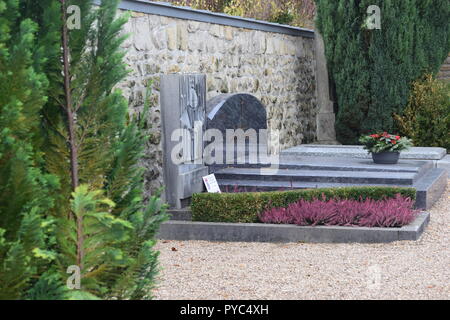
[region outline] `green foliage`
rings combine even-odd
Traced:
[[[294,21],[295,17],[291,12],[287,11],[282,11],[274,15],[270,18],[270,22],[274,22],[275,23],[288,25],[292,23]]]
[[[375,134],[361,137],[359,141],[361,143],[364,145],[364,149],[370,153],[391,152],[400,152],[408,149],[412,147],[412,143],[410,139],[403,137],[392,135],[386,132],[379,134]]]
[[[111,200],[102,197],[102,191],[98,190],[90,191],[87,185],[80,185],[72,195],[71,206],[71,211],[76,219],[68,219],[64,217],[59,218],[57,223],[58,233],[58,243],[60,250],[58,257],[58,263],[64,267],[75,265],[79,266],[81,270],[81,285],[83,290],[97,296],[104,294],[102,279],[107,278],[114,267],[126,264],[126,260],[124,254],[120,248],[120,243],[128,240],[128,231],[132,229],[131,223],[127,221],[114,217],[110,212],[114,204]],[[79,243],[78,227],[77,223],[83,223],[83,240],[81,244]]]
[[[52,270],[48,271],[41,275],[39,279],[34,285],[27,293],[25,298],[28,300],[64,300],[69,298],[69,291],[67,287],[63,286],[65,281],[60,274],[51,269]]]
[[[109,296],[121,299],[152,299],[151,290],[154,286],[154,279],[158,271],[158,265],[157,260],[159,253],[152,249],[156,242],[154,239],[159,226],[167,218],[165,214],[157,214],[165,211],[165,206],[158,196],[154,196],[149,199],[147,207],[138,210],[128,218],[134,229],[129,233],[129,238],[127,242],[123,243],[122,249],[128,256],[127,264],[123,266],[119,266],[114,272],[122,276],[115,281]],[[136,198],[136,205],[140,205]]]
[[[317,8],[317,26],[324,39],[328,65],[335,87],[339,109],[336,120],[336,129],[338,140],[346,144],[355,144],[361,135],[373,132],[394,131],[393,113],[402,113],[408,102],[411,83],[426,71],[436,73],[450,50],[450,8],[447,0],[426,1],[420,0],[390,1],[373,0],[316,0]],[[371,5],[378,5],[381,10],[381,30],[369,30],[364,27],[367,20],[367,8]]]
[[[333,188],[315,189],[274,192],[244,193],[228,193],[214,194],[210,193],[194,194],[192,201],[192,209],[193,221],[210,222],[253,223],[258,222],[258,216],[265,210],[269,208],[286,207],[290,204],[296,202],[300,199],[309,200],[316,198],[321,198],[323,194],[327,199],[354,199],[352,200],[367,199],[380,200],[386,198],[393,198],[398,194],[415,200],[416,194],[415,189],[411,188],[383,187],[349,187],[347,188]]]
[[[190,6],[197,9],[207,10],[217,12],[222,12],[234,16],[239,16],[283,24],[288,24],[301,27],[306,27],[313,28],[313,23],[315,11],[314,0],[223,0],[168,0],[177,5],[186,6]]]
[[[410,136],[417,146],[432,147],[442,147],[450,151],[450,84],[434,79],[432,75],[425,75],[413,83],[412,90],[408,105],[402,115],[393,115],[401,133]]]
[[[81,290],[69,292],[69,299],[93,298],[112,299],[151,299],[151,290],[157,270],[157,253],[153,251],[154,237],[161,222],[166,219],[166,208],[157,196],[145,201],[143,197],[143,170],[139,165],[148,137],[147,133],[148,103],[142,113],[129,117],[127,102],[116,86],[127,74],[126,66],[123,62],[124,52],[120,47],[126,37],[120,33],[129,15],[116,17],[118,0],[102,2],[98,8],[89,0],[66,2],[66,6],[76,4],[81,8],[82,24],[81,29],[70,30],[68,40],[70,81],[68,91],[64,89],[61,53],[52,55],[53,60],[47,62],[50,70],[58,70],[59,77],[51,78],[53,71],[48,75],[51,80],[50,98],[43,111],[43,126],[45,134],[45,163],[48,171],[59,178],[62,185],[55,210],[51,212],[57,221],[56,236],[58,248],[58,271],[62,279],[67,277],[65,270],[72,265],[78,265],[81,269]],[[73,145],[77,152],[75,159],[78,169],[77,189],[72,191],[73,177]],[[70,134],[70,120],[66,110],[73,112],[73,138]]]
[[[47,82],[45,75],[36,71],[34,67],[40,65],[45,61],[32,55],[36,43],[35,39],[36,25],[31,20],[21,18],[19,10],[19,1],[0,1],[0,299],[18,299],[23,298],[27,290],[42,271],[43,265],[55,257],[49,249],[51,221],[44,215],[53,205],[53,199],[49,193],[59,185],[56,178],[42,173],[39,167],[42,163],[38,140],[40,121],[39,114],[46,100],[45,93]]]
[[[116,17],[118,0],[104,1],[97,8],[90,0],[62,1],[65,6],[76,5],[81,8],[82,28],[68,31],[68,73],[64,72],[61,63],[64,57],[61,48],[65,47],[62,35],[64,21],[60,1],[0,0],[0,263],[0,299],[150,299],[155,277],[158,271],[157,254],[154,250],[155,236],[160,224],[166,219],[166,207],[157,194],[149,199],[143,199],[144,173],[139,164],[147,141],[149,96],[143,112],[129,116],[126,100],[115,86],[128,74],[123,61],[124,51],[119,48],[126,36],[121,35],[122,26],[127,20],[127,16]],[[67,268],[74,265],[81,267],[81,290],[69,290],[66,286]],[[73,162],[78,165],[79,176],[73,189]],[[73,114],[73,130],[69,130],[69,110]]]

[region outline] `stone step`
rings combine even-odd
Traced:
[[[350,185],[345,183],[309,182],[298,182],[276,181],[247,180],[239,180],[219,179],[218,182],[222,192],[249,192],[272,191],[284,191],[300,189],[332,188],[355,186],[367,186],[367,184],[352,184]],[[371,184],[371,186],[378,186],[391,187],[394,185],[382,184]],[[404,185],[400,185],[401,187],[405,187]]]
[[[168,210],[168,215],[169,213],[170,220],[181,221],[191,221],[192,219],[192,213],[190,207],[185,207],[187,208],[179,209],[172,209]]]
[[[214,173],[218,179],[239,180],[261,180],[265,181],[306,182],[348,183],[357,184],[379,184],[402,185],[411,185],[418,179],[418,174],[414,172],[370,172],[319,170],[280,169],[274,172],[268,173],[256,168],[225,168]]]
[[[350,158],[314,157],[293,157],[289,156],[281,156],[279,163],[276,167],[280,169],[290,169],[307,170],[350,171],[384,172],[402,172],[421,173],[433,167],[433,161],[400,160],[398,164],[392,165],[384,165],[374,164],[372,160]],[[267,168],[271,166],[258,163],[256,164],[244,164],[224,165],[220,167],[220,169],[231,168]]]

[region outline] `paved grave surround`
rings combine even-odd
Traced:
[[[277,170],[269,173],[260,169],[266,168],[268,164],[236,164],[216,169],[215,174],[222,190],[232,190],[238,187],[242,191],[261,191],[358,186],[388,186],[411,187],[416,189],[416,208],[428,210],[442,195],[447,185],[449,175],[445,169],[436,167],[437,161],[444,158],[443,150],[439,148],[414,148],[409,153],[405,153],[397,165],[381,165],[373,163],[366,151],[359,147],[313,146],[300,146],[281,152]],[[344,243],[358,242],[363,243],[377,243],[407,240],[418,240],[429,222],[430,216],[425,212],[421,213],[413,223],[402,228],[318,227],[301,227],[290,225],[220,223],[191,222],[190,209],[171,211],[172,220],[162,225],[159,238],[169,240],[236,241],[241,242],[293,242]]]

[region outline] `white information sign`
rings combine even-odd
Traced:
[[[216,175],[213,174],[203,177],[203,180],[209,194],[210,193],[221,193],[221,191],[215,176]]]

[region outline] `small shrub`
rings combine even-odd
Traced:
[[[314,28],[315,4],[313,0],[274,0],[270,1],[264,0],[168,0],[168,2],[178,5],[185,6],[189,6],[196,9],[207,10],[217,12],[222,12],[234,16],[239,16],[284,24],[289,24],[294,26]]]
[[[434,79],[432,75],[427,75],[413,83],[411,96],[407,107],[402,115],[395,114],[394,117],[401,133],[412,138],[414,145],[428,147],[442,147],[450,151],[450,84]]]
[[[300,226],[317,226],[321,225],[330,226],[349,226],[372,227],[379,227],[392,228],[405,226],[413,221],[417,215],[417,211],[413,209],[414,203],[411,199],[403,197],[398,193],[395,198],[380,200],[367,199],[363,201],[351,200],[342,200],[334,199],[326,200],[324,196],[322,200],[316,199],[310,201],[302,199],[296,202],[291,204],[286,208],[271,208],[262,213],[259,218],[261,222],[265,223],[280,224],[294,224]]]
[[[217,194],[207,193],[195,194],[193,195],[191,208],[194,221],[209,222],[251,223],[259,222],[259,215],[270,208],[286,208],[291,204],[297,202],[301,199],[308,201],[321,198],[325,200],[337,199],[340,200],[354,200],[363,201],[367,199],[379,200],[395,198],[398,193],[403,197],[415,200],[416,192],[414,188],[379,187],[372,187],[367,187],[325,188],[318,189],[296,190],[269,192],[243,193],[225,193]]]
[[[272,17],[268,20],[271,22],[287,25],[291,24],[294,20],[295,18],[294,14],[293,14],[289,11],[281,11],[272,15]]]

